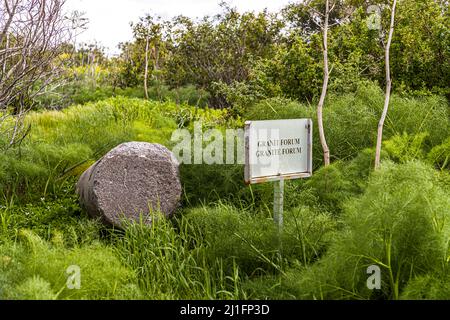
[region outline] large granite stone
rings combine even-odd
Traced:
[[[82,204],[92,217],[100,217],[104,223],[122,228],[124,220],[140,222],[141,217],[144,224],[151,224],[152,218],[151,212],[159,211],[167,216],[172,215],[179,205],[182,189],[179,177],[179,163],[171,151],[161,145],[139,142],[132,142],[119,145],[88,169],[81,177],[77,185],[77,190]]]

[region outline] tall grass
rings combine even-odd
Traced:
[[[127,226],[123,237],[119,238],[116,250],[128,266],[136,271],[140,284],[149,299],[244,299],[247,295],[240,289],[241,276],[239,268],[235,263],[230,271],[226,273],[222,260],[218,259],[209,262],[202,254],[205,245],[198,241],[195,235],[188,232],[188,225],[184,225],[183,228],[177,230],[171,222],[161,216],[155,218],[156,222],[149,227],[142,224],[131,224]]]
[[[241,271],[250,277],[263,274],[279,274],[285,266],[299,263],[307,265],[318,259],[323,252],[330,238],[330,234],[335,229],[335,224],[329,215],[318,212],[305,207],[296,208],[285,212],[284,229],[280,236],[269,209],[259,212],[242,211],[227,205],[219,204],[215,207],[205,207],[190,210],[183,218],[183,222],[187,224],[196,236],[197,241],[208,244],[203,252],[209,260],[221,259],[230,271],[235,263],[240,267]]]
[[[410,162],[403,165],[385,164],[379,172],[374,173],[363,196],[347,203],[343,219],[344,227],[336,236],[325,257],[317,264],[302,271],[293,271],[288,275],[286,283],[299,298],[333,299],[354,298],[387,298],[398,299],[408,282],[413,278],[437,272],[448,262],[448,242],[450,238],[450,196],[441,189],[436,181],[436,173],[424,164],[415,162]],[[366,271],[369,265],[378,265],[382,271],[382,289],[378,291],[369,290],[366,285],[367,276]]]
[[[94,81],[78,80],[71,83],[61,88],[60,94],[54,92],[42,95],[35,100],[35,109],[46,108],[50,106],[54,107],[63,108],[76,104],[84,104],[93,103],[115,97],[124,96],[122,97],[144,99],[145,95],[143,87],[132,87],[122,88],[109,85],[102,82],[98,83]],[[155,83],[150,85],[148,89],[149,99],[154,101],[167,102],[173,102],[179,104],[186,104],[201,107],[207,107],[210,95],[205,91],[194,86],[190,85],[172,89],[165,85]],[[60,96],[64,96],[63,100]]]
[[[215,124],[226,123],[224,112],[205,109],[199,110],[193,107],[176,105],[172,103],[161,103],[121,97],[117,97],[90,104],[74,106],[62,111],[53,111],[37,112],[29,114],[25,121],[32,127],[31,133],[19,148],[0,154],[0,195],[6,199],[14,196],[18,199],[33,200],[40,199],[59,192],[60,187],[64,181],[80,174],[109,150],[121,143],[132,141],[141,141],[158,143],[170,146],[170,139],[173,131],[178,128],[177,118],[178,114],[189,114],[192,120],[201,118],[205,123]]]

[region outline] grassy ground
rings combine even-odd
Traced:
[[[334,165],[321,169],[321,155],[318,142],[314,144],[315,174],[310,180],[289,182],[286,187],[286,222],[283,234],[279,237],[271,218],[272,186],[268,184],[250,187],[244,186],[242,165],[184,165],[181,170],[184,191],[183,206],[171,220],[160,219],[153,226],[130,225],[124,230],[112,230],[89,218],[79,205],[73,187],[81,173],[111,148],[122,142],[131,141],[158,142],[171,148],[170,136],[177,127],[192,130],[194,121],[201,120],[205,128],[242,128],[243,119],[274,119],[315,116],[312,107],[281,99],[266,100],[244,111],[239,117],[222,111],[118,97],[71,107],[61,111],[48,111],[29,114],[27,121],[33,129],[20,148],[0,153],[0,299],[397,299],[450,298],[449,276],[450,198],[449,154],[450,124],[448,102],[438,97],[411,99],[394,96],[385,134],[383,169],[372,173],[376,125],[383,99],[382,91],[369,86],[349,95],[330,97],[325,114],[325,120]],[[382,290],[367,290],[367,267],[375,264],[381,267]],[[81,286],[77,291],[67,288],[67,267],[78,265],[81,271]]]

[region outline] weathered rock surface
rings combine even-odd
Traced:
[[[118,227],[122,227],[123,219],[139,222],[141,216],[144,223],[150,224],[152,219],[150,211],[159,211],[167,216],[172,215],[179,205],[182,189],[179,177],[179,163],[171,151],[161,145],[139,142],[132,142],[119,145],[88,169],[81,177],[77,185],[77,190],[81,202],[92,217],[100,217],[104,223]]]

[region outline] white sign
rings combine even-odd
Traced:
[[[251,184],[273,181],[294,179],[311,177],[312,173],[312,119],[292,119],[290,120],[252,121],[246,122],[245,129],[245,150],[246,154],[245,179],[246,183]]]

